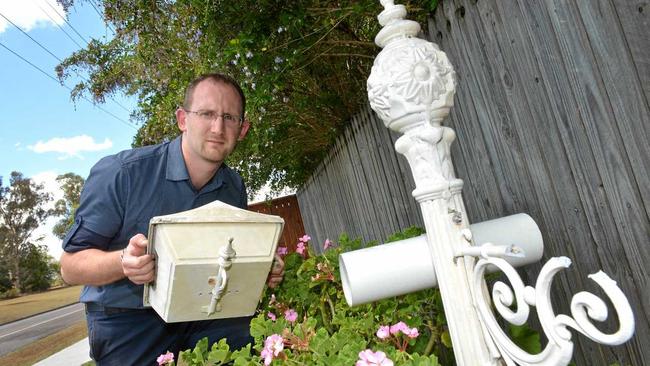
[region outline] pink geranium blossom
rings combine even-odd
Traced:
[[[267,337],[264,344],[264,348],[261,353],[261,355],[264,359],[264,364],[268,365],[272,362],[273,358],[277,357],[284,348],[284,342],[283,337],[277,334],[272,335]]]
[[[354,366],[393,366],[392,360],[388,359],[383,351],[374,352],[369,349],[359,352],[359,359]]]
[[[396,334],[401,331],[407,330],[409,329],[407,325],[403,322],[401,321],[391,326],[390,327],[390,334]]]
[[[415,328],[408,328],[405,330],[403,330],[403,333],[410,338],[417,338],[419,335],[418,329],[414,327]]]
[[[286,320],[292,323],[296,321],[298,315],[296,311],[293,309],[289,309],[285,311],[284,315]]]
[[[384,339],[388,338],[390,334],[389,331],[389,326],[380,326],[378,331],[376,333],[377,337],[381,338],[379,339]]]
[[[173,363],[174,359],[174,354],[168,351],[168,352],[159,356],[158,356],[157,360],[156,360],[159,366],[163,365],[167,365]]]
[[[273,312],[268,312],[267,316],[273,321],[276,321],[277,317],[276,316]]]
[[[323,246],[324,250],[326,250],[330,248],[334,247],[334,243],[329,239],[326,239]]]
[[[296,251],[296,252],[300,254],[301,256],[305,257],[306,255],[306,251],[307,249],[304,242],[300,242],[297,244]]]
[[[306,234],[304,235],[300,238],[299,239],[300,242],[306,243],[310,241],[311,239],[311,237]]]
[[[288,248],[284,246],[279,246],[277,249],[276,253],[280,256],[282,257],[286,256],[288,252]]]

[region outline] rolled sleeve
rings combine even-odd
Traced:
[[[77,252],[85,249],[94,248],[107,248],[111,240],[111,239],[98,234],[84,227],[83,226],[83,217],[77,216],[73,225],[69,232],[67,234],[63,241],[63,251],[70,253]]]

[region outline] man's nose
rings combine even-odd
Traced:
[[[219,115],[211,121],[211,131],[223,133],[225,130],[225,123],[224,119],[222,115]]]

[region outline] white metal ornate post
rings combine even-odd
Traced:
[[[397,141],[395,147],[398,152],[405,155],[411,167],[416,185],[413,195],[420,204],[426,229],[431,256],[437,277],[458,365],[496,365],[498,356],[490,352],[476,312],[473,308],[467,266],[473,263],[473,258],[454,258],[460,247],[469,245],[462,238],[461,232],[468,227],[461,193],[463,182],[455,177],[449,148],[455,137],[453,129],[440,125],[453,104],[456,83],[454,70],[445,54],[435,44],[414,37],[421,30],[418,23],[404,19],[406,12],[405,7],[389,1],[382,0],[385,10],[378,16],[380,24],[384,26],[375,39],[376,43],[383,49],[376,58],[368,83],[368,93],[371,106],[388,127],[404,134]]]
[[[413,195],[420,204],[426,229],[429,251],[441,293],[456,359],[458,365],[567,365],[574,351],[568,326],[580,332],[597,342],[610,345],[620,344],[628,340],[634,332],[634,319],[629,303],[614,281],[602,272],[589,276],[600,285],[613,303],[620,322],[620,329],[612,334],[604,334],[591,324],[590,318],[601,321],[607,319],[607,307],[603,301],[590,293],[580,292],[573,297],[571,305],[572,317],[565,315],[555,315],[550,302],[550,288],[553,276],[560,270],[571,265],[567,257],[552,258],[542,269],[535,287],[524,285],[514,269],[502,257],[523,255],[521,248],[512,245],[502,246],[473,242],[461,194],[463,182],[455,177],[449,149],[456,135],[452,129],[441,125],[453,104],[456,83],[454,70],[445,54],[435,44],[415,37],[420,30],[418,23],[404,19],[406,12],[404,6],[394,4],[392,0],[380,0],[385,9],[378,18],[382,28],[374,41],[383,49],[376,58],[368,82],[368,95],[371,106],[388,127],[403,134],[395,144],[396,150],[407,157],[416,185]],[[517,347],[500,328],[491,309],[492,300],[484,290],[483,274],[488,266],[495,266],[505,273],[514,291],[502,282],[495,283],[492,294],[497,312],[509,323],[522,325],[528,320],[529,306],[535,306],[549,343],[540,354],[532,355]],[[517,309],[511,311],[515,298]]]

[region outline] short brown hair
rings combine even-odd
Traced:
[[[184,97],[183,108],[188,109],[191,107],[193,93],[197,85],[201,82],[205,80],[210,80],[214,82],[219,82],[234,87],[240,97],[242,105],[241,117],[243,118],[245,113],[246,98],[242,90],[237,81],[233,78],[227,75],[219,73],[207,73],[201,75],[190,82],[186,89]]]

